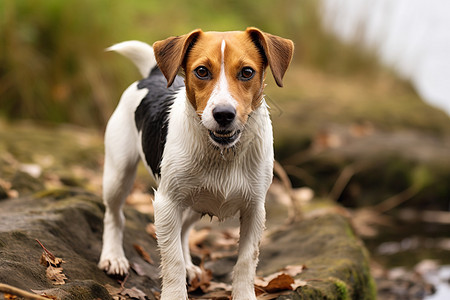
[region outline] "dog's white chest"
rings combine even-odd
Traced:
[[[213,153],[213,156],[205,157],[196,161],[191,161],[190,165],[190,169],[183,170],[183,177],[189,180],[189,184],[178,185],[187,190],[185,194],[190,195],[184,199],[185,205],[202,214],[207,214],[215,216],[222,220],[235,215],[239,210],[248,205],[248,201],[251,201],[252,191],[251,187],[252,177],[256,177],[253,173],[258,171],[257,165],[251,168],[244,162],[240,159],[236,159],[234,153],[226,153],[223,158],[219,153]]]
[[[211,216],[216,216],[219,220],[223,220],[230,217],[234,216],[239,210],[245,202],[245,199],[236,194],[230,195],[226,198],[222,195],[218,195],[207,190],[203,189],[192,195],[194,196],[188,201],[191,203],[190,207],[195,211],[202,214],[207,214]]]

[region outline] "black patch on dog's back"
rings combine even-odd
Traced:
[[[136,109],[135,114],[135,121],[138,131],[142,133],[142,146],[145,159],[155,176],[160,176],[160,166],[165,145],[168,129],[168,118],[169,110],[173,103],[177,92],[184,84],[183,79],[177,76],[171,87],[167,88],[167,81],[163,75],[159,68],[155,67],[151,72],[149,76],[139,82],[137,88],[142,89],[146,88],[149,91]]]

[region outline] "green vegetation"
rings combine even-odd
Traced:
[[[257,5],[249,0],[231,1],[190,1],[176,0],[168,2],[136,0],[128,1],[49,0],[27,1],[4,0],[0,4],[0,117],[11,119],[31,119],[54,122],[66,122],[102,128],[114,108],[123,89],[139,77],[131,64],[119,57],[103,51],[106,47],[123,40],[138,39],[151,43],[171,35],[179,35],[196,28],[207,30],[241,30],[249,26],[255,26],[269,32],[293,39],[296,44],[296,53],[293,66],[287,75],[285,89],[269,88],[268,95],[281,105],[280,110],[299,113],[296,118],[308,123],[313,113],[319,122],[324,118],[357,119],[370,112],[376,120],[391,123],[406,121],[403,112],[406,102],[413,103],[407,110],[424,107],[410,88],[389,74],[386,80],[385,72],[370,53],[363,52],[355,46],[344,45],[322,29],[318,16],[318,1],[308,0],[301,1],[287,0],[278,1],[260,0]],[[361,88],[346,87],[349,78],[362,78],[356,82]],[[397,91],[398,99],[384,100],[391,91]],[[424,121],[431,118],[419,118],[410,122],[430,126]],[[370,81],[374,87],[374,92],[365,90]],[[329,100],[339,108],[335,110],[325,100]],[[327,93],[325,97],[317,94],[318,89]],[[328,109],[342,116],[329,115]],[[335,93],[341,94],[340,99],[333,99]],[[373,107],[368,103],[383,102]],[[345,103],[337,103],[348,97]]]
[[[309,0],[304,3],[286,0],[276,2],[265,0],[260,0],[256,6],[250,1],[189,1],[177,0],[168,2],[136,0],[128,1],[50,0],[24,1],[5,0],[0,3],[0,115],[9,119],[31,118],[37,120],[55,122],[69,122],[86,126],[96,126],[102,128],[114,108],[123,89],[134,80],[139,78],[131,65],[118,57],[103,51],[106,47],[124,40],[137,39],[152,43],[156,40],[173,35],[180,35],[196,28],[207,30],[241,30],[249,26],[257,26],[264,30],[297,39],[309,18],[305,8],[311,5]]]

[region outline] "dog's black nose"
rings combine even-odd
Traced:
[[[218,106],[213,109],[213,116],[216,121],[220,126],[225,127],[231,124],[234,120],[236,115],[236,111],[234,107],[227,105],[229,106]]]

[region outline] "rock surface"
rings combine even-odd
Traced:
[[[62,299],[110,299],[111,297],[104,285],[108,284],[117,287],[117,282],[108,276],[96,266],[101,249],[102,217],[104,208],[98,197],[86,192],[75,190],[48,191],[42,197],[38,196],[4,200],[0,204],[0,251],[1,255],[0,274],[0,282],[8,284],[25,290],[43,290],[54,289],[46,292],[48,296],[66,295]],[[136,285],[148,295],[152,295],[152,290],[158,290],[158,267],[144,262],[137,252],[133,248],[134,243],[141,246],[157,261],[156,248],[156,242],[145,231],[145,225],[151,221],[148,217],[131,209],[126,209],[127,220],[125,247],[126,253],[131,263],[142,265],[148,276],[130,276],[127,282],[130,287]],[[55,286],[46,276],[45,267],[41,265],[39,261],[43,250],[36,240],[40,241],[44,246],[56,256],[64,260],[61,266],[68,279],[64,285]]]
[[[124,248],[132,267],[129,277],[125,279],[111,278],[97,268],[101,247],[102,223],[104,207],[99,196],[98,179],[101,175],[101,141],[77,144],[72,141],[91,141],[71,130],[57,133],[43,131],[33,134],[31,129],[21,129],[23,134],[29,136],[34,146],[24,145],[24,139],[19,143],[10,143],[15,134],[10,132],[6,135],[0,125],[0,151],[1,190],[0,211],[0,284],[7,284],[27,291],[63,299],[159,299],[159,259],[155,238],[145,229],[152,221],[152,214],[139,212],[131,205],[126,205],[125,214],[127,219],[125,233]],[[294,277],[303,282],[295,291],[285,291],[268,295],[260,299],[374,299],[376,291],[369,270],[367,253],[359,238],[355,235],[344,214],[332,206],[320,211],[314,210],[306,214],[304,220],[290,225],[284,225],[288,208],[277,200],[277,192],[272,192],[267,202],[268,214],[268,228],[262,244],[258,275],[263,276],[269,275],[289,265],[303,265],[307,268]],[[236,242],[229,242],[221,256],[216,254],[212,244],[218,244],[217,235],[229,235],[235,228],[224,234],[223,227],[237,225],[233,220],[228,224],[200,223],[197,234],[193,261],[203,261],[206,267],[212,270],[213,280],[228,283],[236,257]],[[46,267],[39,263],[43,250],[36,240],[40,242],[55,256],[63,259],[62,271],[67,277],[64,285],[54,285],[46,275]],[[200,299],[228,299],[226,291],[216,297],[204,296],[197,291],[190,296]],[[71,147],[59,145],[62,138],[71,137]],[[147,262],[136,248],[149,255],[153,262]],[[202,232],[207,233],[204,238],[199,238]]]

